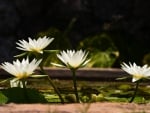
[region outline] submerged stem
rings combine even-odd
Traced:
[[[139,83],[139,81],[136,82],[136,86],[134,92],[134,93],[130,101],[128,102],[131,103],[132,103],[136,95],[138,89]]]
[[[79,102],[79,97],[77,88],[76,79],[76,70],[72,70],[73,75],[73,79],[74,91],[76,98],[76,102],[80,103]]]

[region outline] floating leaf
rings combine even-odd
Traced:
[[[39,93],[39,92],[38,90],[29,88],[25,89],[17,87],[12,87],[14,88],[10,88],[1,90],[2,94],[6,97],[8,98],[8,103],[12,103],[10,102],[17,103],[45,103],[47,102],[43,95]]]
[[[0,91],[0,104],[6,104],[8,102],[8,98]]]

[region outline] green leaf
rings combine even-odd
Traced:
[[[49,75],[31,75],[30,77],[34,78],[47,77]]]
[[[147,77],[145,78],[142,79],[146,79],[150,80],[150,77]]]
[[[47,53],[52,53],[56,52],[56,53],[60,51],[61,50],[42,50]]]
[[[104,97],[107,101],[114,102],[128,102],[127,98],[123,98],[113,97]]]
[[[130,78],[132,78],[128,76],[126,77],[117,78],[116,80],[124,80]]]
[[[65,66],[60,64],[54,63],[50,63],[53,65],[57,67],[59,67],[64,68]]]
[[[8,102],[6,103],[13,103],[11,102],[16,103],[47,103],[47,101],[43,95],[41,94],[40,93],[38,90],[29,88],[25,89],[17,87],[12,87],[14,88],[10,88],[1,90],[1,91],[5,98],[6,97],[8,98]]]
[[[11,80],[13,78],[10,78],[0,81],[0,84],[2,84]]]
[[[0,104],[6,104],[8,102],[8,98],[0,91]]]
[[[24,53],[14,56],[15,57],[21,57],[27,54],[27,52],[24,52]]]

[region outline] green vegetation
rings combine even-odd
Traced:
[[[86,66],[91,67],[102,67],[106,68],[109,67],[113,67],[114,64],[119,57],[119,52],[116,46],[113,42],[112,37],[106,32],[102,32],[100,33],[86,37],[85,39],[80,41],[79,44],[77,44],[75,49],[81,49],[89,51],[89,57],[91,58],[91,62]],[[72,48],[71,43],[68,36],[74,25],[76,21],[76,18],[73,18],[68,25],[64,31],[63,31],[59,29],[54,27],[50,27],[50,28],[44,31],[39,32],[36,36],[37,37],[44,37],[42,36],[54,37],[55,39],[50,46],[46,47],[49,49],[54,50],[54,49],[61,50],[71,49]],[[55,62],[59,62],[57,58],[55,53],[53,54],[48,54],[48,58],[46,60],[45,58],[44,65],[47,66],[53,66],[49,64],[51,61]],[[43,54],[46,56],[47,56],[47,54]]]
[[[88,52],[89,50],[89,57],[91,58],[91,62],[89,64],[88,62],[88,67],[104,67],[102,68],[112,67],[118,58],[119,56],[119,52],[117,48],[111,39],[110,35],[108,35],[108,34],[104,32],[93,36],[87,37],[85,40],[81,41],[78,48],[87,50]]]
[[[83,102],[129,102],[132,96],[134,91],[135,85],[134,83],[122,82],[103,82],[93,81],[78,81],[78,88],[80,99]],[[0,103],[8,103],[12,102],[19,103],[60,103],[59,97],[55,93],[53,89],[50,85],[47,79],[41,78],[43,79],[30,79],[28,83],[28,87],[27,90],[28,94],[27,96],[29,100],[25,98],[23,93],[23,89],[19,88],[8,88],[8,90],[6,85],[5,87],[7,88],[0,91]],[[57,80],[57,79],[53,81],[57,86],[62,95],[62,96],[65,100],[65,103],[72,103],[76,101],[75,94],[74,96],[73,84],[71,80]],[[138,90],[136,97],[134,100],[135,103],[146,103],[150,102],[150,88],[148,84],[146,83],[141,83]]]

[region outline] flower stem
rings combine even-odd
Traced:
[[[26,89],[26,85],[25,82],[27,81],[23,80],[22,79],[22,84],[24,89]]]
[[[54,89],[54,90],[57,94],[59,96],[59,100],[60,99],[62,104],[64,104],[64,100],[61,95],[59,91],[53,82],[49,75],[48,74],[48,78],[49,82]],[[47,75],[47,74],[44,70],[42,66],[40,66],[40,68],[43,74]]]
[[[76,79],[76,70],[72,70],[73,76],[73,81],[74,87],[74,91],[76,98],[76,102],[79,103],[80,101],[79,102],[79,97],[77,88]]]
[[[130,101],[128,102],[131,103],[132,103],[136,95],[138,89],[139,83],[139,81],[136,82],[136,86],[134,92],[134,93]]]

